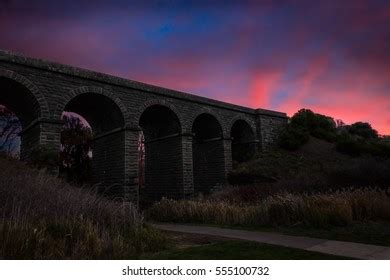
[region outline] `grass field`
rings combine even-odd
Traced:
[[[147,256],[144,258],[151,259],[184,260],[227,260],[231,259],[246,260],[330,260],[345,259],[347,258],[301,250],[252,242],[232,240],[225,240],[223,241],[216,241],[208,244],[178,247]]]

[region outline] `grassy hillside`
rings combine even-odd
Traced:
[[[335,239],[390,245],[389,233],[390,215],[390,160],[371,156],[353,157],[339,153],[333,143],[311,137],[307,143],[295,151],[276,150],[260,154],[250,161],[236,165],[229,178],[232,184],[207,196],[200,196],[190,200],[177,201],[165,199],[153,205],[147,212],[149,219],[166,222],[199,223],[280,231],[290,234],[300,234]]]
[[[346,187],[378,187],[385,188],[389,187],[390,181],[390,159],[376,157],[369,155],[354,157],[339,153],[336,149],[336,144],[325,141],[314,137],[310,137],[309,141],[296,151],[288,151],[281,149],[260,154],[250,161],[239,164],[235,164],[234,168],[229,177],[231,184],[236,185],[255,185],[266,189],[269,185],[273,191],[286,190],[295,192],[300,191],[312,192],[333,189],[338,189]]]
[[[0,259],[122,259],[135,258],[145,252],[156,251],[165,245],[165,238],[161,233],[144,225],[142,216],[138,214],[131,204],[114,202],[103,198],[87,190],[73,187],[64,182],[41,171],[29,168],[22,163],[6,159],[0,157]]]

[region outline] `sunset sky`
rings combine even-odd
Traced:
[[[96,0],[61,1],[39,0],[0,0],[0,48],[54,61],[81,67],[250,107],[283,111],[291,115],[301,108],[308,108],[347,122],[368,121],[382,134],[390,134],[390,1],[362,0],[315,1],[311,0],[291,1],[142,1],[110,1]]]

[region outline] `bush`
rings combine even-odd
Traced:
[[[336,149],[341,153],[349,155],[354,157],[359,156],[363,153],[365,149],[364,147],[364,143],[360,142],[356,139],[352,137],[348,134],[344,134],[340,136],[339,137],[336,144]]]
[[[308,142],[310,135],[308,131],[302,128],[297,127],[297,128],[291,127],[293,126],[288,126],[281,134],[279,140],[279,146],[287,150],[292,151],[296,150],[303,145]]]
[[[370,157],[366,157],[355,161],[350,162],[341,166],[334,167],[328,170],[324,179],[326,179],[328,185],[337,188],[351,186],[360,187],[371,186],[375,186],[383,188],[387,188],[389,186],[390,178],[390,160],[381,159],[381,160]]]
[[[349,126],[347,126],[347,129],[350,134],[362,137],[364,139],[377,139],[378,137],[378,132],[374,129],[373,129],[369,123],[361,122],[356,122]]]
[[[290,123],[292,127],[305,130],[309,132],[313,136],[324,140],[331,141],[335,139],[336,135],[336,124],[333,118],[323,115],[315,113],[310,110],[306,109],[301,109],[292,117]]]
[[[383,140],[379,138],[373,139],[368,140],[360,137],[360,136],[353,135],[346,133],[342,133],[337,139],[336,145],[336,149],[341,153],[356,157],[364,154],[368,154],[373,156],[389,158],[390,156],[390,144]]]
[[[244,185],[262,183],[272,183],[282,178],[294,176],[295,172],[306,165],[312,164],[312,161],[308,162],[305,158],[289,152],[281,150],[282,151],[272,151],[261,153],[255,158],[247,162],[237,165],[234,170],[231,171],[228,176],[229,183],[233,185]]]
[[[303,145],[308,141],[310,136],[316,137],[328,141],[335,141],[337,133],[336,124],[334,120],[330,117],[315,113],[310,110],[306,109],[301,109],[295,114],[291,118],[289,123],[285,130],[281,133],[279,141],[279,146],[287,150],[296,150]]]
[[[369,153],[374,156],[385,157],[390,158],[390,143],[386,142],[382,140],[377,140],[379,141],[373,141],[369,144],[368,149]]]

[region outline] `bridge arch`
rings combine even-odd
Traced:
[[[118,98],[112,93],[104,90],[98,87],[82,87],[70,91],[56,108],[56,117],[60,119],[63,112],[69,112],[78,114],[86,120],[91,127],[93,135],[92,146],[92,160],[91,162],[93,183],[99,183],[99,190],[106,195],[113,197],[123,197],[125,194],[124,182],[127,175],[125,166],[127,157],[125,154],[126,148],[126,128],[128,112],[126,108]]]
[[[177,118],[180,124],[181,129],[182,131],[183,122],[183,118],[181,114],[174,104],[165,100],[161,99],[150,99],[143,103],[136,112],[134,119],[137,120],[136,126],[137,125],[139,125],[141,117],[148,108],[156,106],[159,106],[168,108]]]
[[[48,104],[44,95],[40,91],[37,86],[25,77],[13,71],[2,69],[0,67],[0,90],[1,88],[0,102],[16,114],[24,127],[39,118],[49,118],[50,116]]]
[[[0,68],[0,104],[6,107],[16,115],[20,122],[22,132],[20,136],[20,159],[27,159],[32,150],[36,147],[41,144],[41,135],[42,133],[38,124],[38,120],[50,117],[47,101],[36,85],[26,78],[18,73]]]
[[[100,87],[90,86],[83,86],[69,91],[59,103],[55,111],[55,118],[60,119],[63,112],[72,109],[78,114],[84,117],[89,123],[91,120],[91,126],[93,126],[93,118],[101,119],[103,118],[107,118],[114,121],[112,124],[104,123],[104,127],[98,127],[95,123],[95,134],[104,132],[111,128],[112,129],[127,126],[129,123],[130,115],[126,107],[123,103],[115,94]],[[85,114],[84,110],[88,110],[86,117]]]
[[[153,200],[158,200],[164,197],[177,197],[181,196],[182,178],[182,127],[179,117],[172,106],[166,106],[170,103],[158,102],[149,102],[144,106],[144,110],[140,116],[138,124],[142,131],[142,141],[144,153],[144,162],[140,169],[141,175],[144,179],[145,184],[145,188],[144,192],[148,199]]]
[[[232,158],[233,162],[243,162],[248,160],[255,154],[256,150],[256,138],[255,129],[249,120],[239,117],[234,120],[231,125],[230,133],[232,141]]]
[[[210,108],[201,108],[200,110],[196,110],[187,118],[183,121],[183,133],[192,133],[193,125],[195,121],[199,116],[204,114],[212,116],[218,123],[220,126],[222,130],[222,135],[224,138],[228,137],[229,133],[228,132],[229,130],[228,126],[216,112]]]
[[[195,119],[192,125],[193,144],[192,148],[193,154],[193,165],[194,187],[194,191],[197,193],[207,193],[211,191],[212,187],[224,182],[225,176],[225,156],[223,140],[224,142],[224,134],[221,123],[219,121],[215,116],[208,113],[200,113]]]

